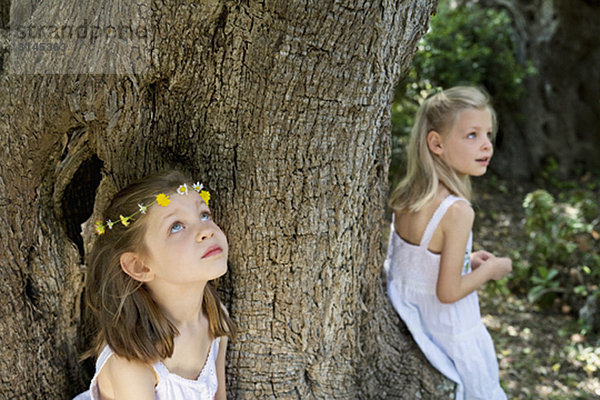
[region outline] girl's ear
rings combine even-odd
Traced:
[[[130,276],[134,279],[141,282],[146,282],[150,281],[154,278],[154,274],[148,266],[140,259],[139,255],[133,252],[126,252],[121,255],[120,260],[121,267],[126,274]]]
[[[442,143],[441,136],[437,131],[433,130],[432,130],[428,132],[427,137],[427,142],[429,150],[434,154],[439,156],[441,155],[443,151],[443,147]]]

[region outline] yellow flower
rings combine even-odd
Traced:
[[[169,198],[169,196],[168,196],[163,193],[160,194],[156,196],[156,201],[160,206],[165,207],[169,205],[171,200]]]
[[[201,192],[200,190],[200,195],[206,204],[208,206],[209,206],[210,194],[208,191],[204,190],[202,190]]]
[[[102,223],[101,221],[96,221],[95,225],[95,229],[98,235],[101,235],[105,233],[105,227]]]
[[[126,227],[131,223],[128,221],[129,217],[125,217],[121,215],[120,216],[120,220],[122,224]]]

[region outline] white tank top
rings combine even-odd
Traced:
[[[215,338],[212,343],[204,366],[199,376],[196,380],[187,379],[170,372],[162,362],[158,362],[152,365],[157,377],[158,382],[155,388],[155,400],[212,400],[217,392],[218,384],[216,369],[216,361],[219,348],[220,338]],[[106,346],[101,353],[96,362],[96,371],[90,385],[90,389],[74,398],[74,400],[100,400],[97,379],[99,373],[110,357],[114,354],[110,348]]]

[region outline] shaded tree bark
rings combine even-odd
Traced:
[[[395,82],[406,69],[437,1],[320,2],[288,1],[238,3],[229,1],[185,2],[112,2],[110,6],[88,1],[68,8],[62,2],[47,0],[18,11],[20,25],[38,26],[67,21],[74,27],[91,20],[109,23],[126,15],[149,33],[129,43],[104,38],[69,43],[60,62],[50,53],[12,57],[4,75],[0,87],[0,152],[0,196],[2,299],[0,398],[66,398],[86,387],[91,372],[76,361],[79,353],[86,345],[85,320],[81,305],[85,254],[93,238],[88,225],[82,236],[80,224],[93,220],[116,190],[133,179],[163,168],[179,168],[205,181],[214,193],[214,214],[230,240],[230,270],[220,288],[241,333],[230,345],[228,355],[228,387],[231,398],[344,398],[448,399],[453,387],[428,365],[386,299],[382,277],[384,242],[382,227],[390,147],[390,106]]]
[[[597,154],[600,150],[600,62],[600,0],[578,0],[570,2],[555,0],[481,0],[483,4],[506,9],[514,19],[519,36],[517,40],[522,58],[530,58],[539,73],[525,80],[526,94],[518,104],[505,107],[501,110],[504,136],[502,143],[503,149],[495,163],[494,169],[502,175],[523,178],[539,175],[540,170],[546,167],[551,158],[558,162],[558,176],[569,176],[578,171],[600,167],[600,159],[589,154]]]

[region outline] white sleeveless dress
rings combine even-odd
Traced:
[[[169,372],[162,362],[158,362],[152,365],[153,368],[158,378],[158,383],[155,387],[155,400],[213,400],[218,388],[218,383],[216,371],[216,361],[219,348],[219,338],[215,338],[212,343],[204,366],[199,376],[196,380],[190,380]],[[98,374],[113,353],[107,345],[101,353],[96,362],[96,371],[90,385],[90,389],[74,398],[73,400],[100,400],[97,380]]]
[[[457,384],[456,400],[503,400],[507,399],[499,383],[499,374],[496,356],[491,338],[481,319],[477,293],[475,292],[452,304],[441,303],[437,297],[436,288],[440,264],[440,255],[429,252],[428,247],[433,234],[442,218],[450,206],[457,201],[467,201],[461,198],[451,195],[444,199],[429,221],[419,245],[413,245],[403,240],[396,232],[392,221],[387,258],[383,266],[386,272],[388,295],[393,306],[407,326],[414,339],[431,364],[443,374]],[[470,255],[472,247],[472,233],[466,248],[463,275],[470,273]]]

